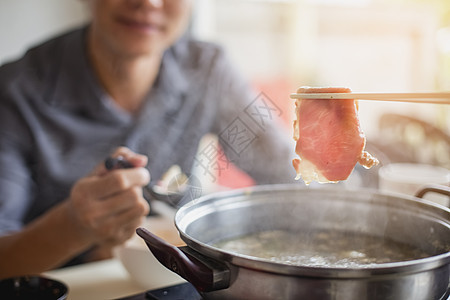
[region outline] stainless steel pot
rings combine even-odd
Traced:
[[[257,186],[256,187],[209,195],[195,200],[180,208],[175,217],[175,223],[182,238],[188,246],[178,248],[168,244],[143,228],[136,231],[146,242],[149,248],[160,262],[189,281],[208,299],[342,299],[346,300],[381,299],[401,299],[416,300],[446,299],[450,274],[450,209],[413,197],[384,194],[368,190],[355,190],[298,188],[292,185]],[[224,251],[211,245],[221,240],[272,229],[307,232],[318,230],[341,230],[353,235],[366,234],[382,237],[405,243],[431,253],[429,257],[414,260],[348,268],[295,266]]]

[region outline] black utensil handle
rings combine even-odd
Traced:
[[[134,166],[122,156],[117,156],[119,157],[109,157],[105,160],[104,164],[106,169],[109,170],[122,169],[133,168]]]
[[[149,249],[158,260],[162,264],[167,268],[176,273],[191,283],[199,292],[206,292],[226,288],[229,286],[229,270],[220,264],[216,264],[217,268],[210,266],[212,262],[206,262],[188,253],[183,251],[177,247],[173,246],[144,228],[138,228],[136,231],[139,236],[144,239]]]

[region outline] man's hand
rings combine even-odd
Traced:
[[[148,170],[144,168],[147,163],[147,156],[136,154],[130,150],[122,147],[113,152],[112,157],[121,156],[132,164],[134,168],[112,170],[108,171],[102,163],[92,173],[76,182],[72,189],[69,201],[70,215],[82,234],[94,245],[111,247],[123,243],[135,233],[135,229],[141,224],[142,220],[149,212],[149,205],[143,196],[142,187],[149,183],[150,177]]]

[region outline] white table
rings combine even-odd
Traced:
[[[133,280],[118,258],[79,265],[55,270],[44,273],[43,275],[56,279],[66,284],[69,289],[68,300],[83,300],[116,299],[141,293],[148,290],[151,290],[184,282],[181,278],[176,280],[170,279],[166,282],[159,281],[154,283],[150,281],[145,283],[145,288]],[[144,225],[158,235],[170,242],[176,243],[179,239],[173,220],[175,210],[156,200],[153,205],[155,210],[161,213],[161,217],[153,217],[147,219]]]

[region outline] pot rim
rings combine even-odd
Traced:
[[[219,192],[203,196],[193,200],[179,208],[175,216],[175,225],[181,237],[186,243],[188,247],[208,257],[216,260],[223,261],[231,265],[279,274],[331,278],[335,277],[342,278],[361,278],[372,277],[375,275],[389,275],[421,272],[437,268],[450,263],[450,251],[440,254],[414,260],[397,262],[375,264],[358,267],[337,267],[315,266],[301,266],[269,261],[269,260],[227,251],[207,244],[189,235],[181,229],[180,221],[185,214],[194,208],[209,201],[213,201],[220,199],[270,192],[293,190],[298,190],[315,192],[334,193],[337,191],[348,193],[359,193],[363,192],[370,193],[374,196],[383,196],[392,197],[407,201],[427,208],[433,212],[439,212],[446,217],[439,218],[438,222],[443,224],[450,229],[450,209],[436,203],[416,197],[392,193],[381,192],[371,189],[356,189],[299,187],[293,184],[278,184],[274,185],[264,185]]]

